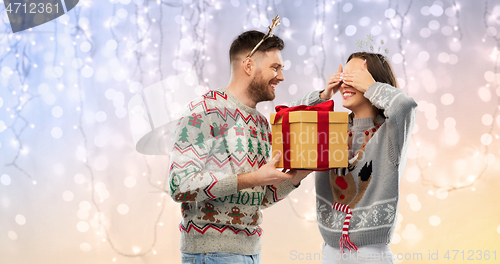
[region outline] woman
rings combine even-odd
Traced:
[[[306,104],[313,105],[326,101],[339,91],[342,96],[342,105],[351,111],[348,128],[349,166],[324,172],[316,172],[317,218],[319,230],[324,240],[322,263],[395,263],[389,245],[397,222],[400,178],[403,173],[406,161],[406,152],[413,127],[417,105],[414,100],[397,88],[397,82],[389,62],[380,54],[360,52],[351,55],[348,59],[343,72],[340,64],[338,72],[333,74],[328,78],[325,90],[312,92],[295,102],[294,105]],[[346,247],[350,251],[343,251]]]

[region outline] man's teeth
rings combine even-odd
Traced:
[[[350,92],[345,92],[344,91],[343,96],[352,96],[356,93]]]

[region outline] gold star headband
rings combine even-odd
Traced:
[[[250,58],[264,41],[268,38],[271,37],[273,37],[275,28],[279,25],[281,24],[281,22],[278,14],[276,16],[272,21],[272,25],[268,26],[269,30],[268,32],[263,38],[254,48],[247,56],[247,58]]]

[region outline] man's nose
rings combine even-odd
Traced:
[[[280,70],[282,69],[280,69],[277,74],[276,76],[276,80],[277,79],[280,81],[284,81],[284,75],[282,71]]]

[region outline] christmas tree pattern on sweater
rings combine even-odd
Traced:
[[[197,237],[198,241],[203,240],[206,234],[215,232],[229,237],[241,234],[252,237],[261,235],[262,231],[259,225],[262,220],[260,210],[282,200],[294,188],[289,181],[275,186],[259,186],[249,189],[237,191],[237,175],[254,171],[266,163],[270,157],[271,143],[271,132],[267,119],[255,109],[243,105],[222,89],[208,93],[190,103],[179,122],[176,130],[174,147],[171,154],[171,162],[169,179],[170,193],[175,202],[181,202],[182,221],[180,225],[181,235],[188,237]],[[257,243],[259,240],[250,240],[242,243]]]

